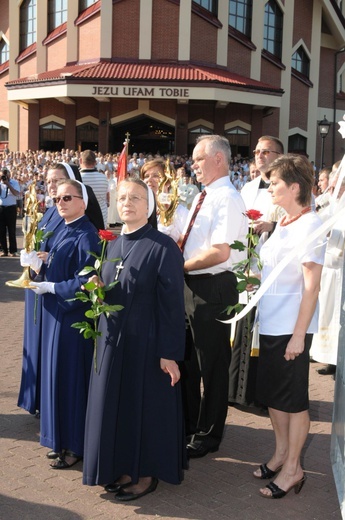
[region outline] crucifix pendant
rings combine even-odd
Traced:
[[[115,281],[118,280],[120,274],[122,269],[124,269],[123,261],[121,259],[120,265],[119,263],[116,267],[117,273],[116,271]]]

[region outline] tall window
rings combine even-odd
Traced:
[[[274,0],[270,0],[266,3],[265,8],[264,33],[264,49],[266,50],[280,59],[282,54],[282,43],[283,21],[283,15],[280,9],[277,4]]]
[[[310,62],[309,58],[304,50],[302,46],[295,51],[295,52],[292,57],[292,68],[309,78],[309,68]]]
[[[193,2],[199,5],[209,11],[216,16],[217,16],[218,12],[218,0],[193,0]]]
[[[0,43],[0,64],[2,64],[9,60],[9,46],[5,40],[1,38]]]
[[[229,0],[229,25],[245,35],[249,38],[251,38],[252,12],[252,0]]]
[[[49,0],[48,7],[48,22],[49,32],[53,31],[57,27],[66,22],[67,18],[67,0]]]
[[[36,0],[24,0],[20,8],[20,49],[21,51],[25,49],[36,41]]]
[[[92,5],[97,1],[99,0],[79,0],[79,12],[80,12],[84,10]]]

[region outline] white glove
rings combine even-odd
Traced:
[[[33,282],[31,281],[29,286],[36,294],[41,295],[46,293],[50,293],[55,294],[55,283],[49,282]]]
[[[157,227],[160,232],[169,236],[177,243],[180,237],[180,234],[177,228],[172,224],[168,226],[165,226],[160,223],[158,223]]]
[[[39,272],[42,264],[43,263],[41,259],[37,256],[37,252],[33,251],[29,253],[24,250],[20,250],[20,263],[23,267],[27,266],[31,267],[37,274]]]

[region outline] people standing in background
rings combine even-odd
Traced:
[[[204,191],[194,199],[186,224],[181,248],[184,254],[185,288],[185,304],[189,325],[186,359],[183,365],[183,377],[187,438],[187,449],[189,457],[198,458],[218,450],[222,439],[228,406],[228,371],[231,355],[230,344],[230,326],[219,321],[223,319],[225,307],[238,303],[237,279],[231,268],[235,263],[243,259],[243,253],[231,249],[230,245],[236,240],[244,242],[247,230],[247,219],[244,214],[245,208],[241,196],[232,185],[229,176],[229,168],[231,152],[228,140],[224,137],[216,135],[199,137],[193,152],[193,168],[198,182],[205,186]],[[202,380],[203,386],[202,395],[200,385]]]
[[[7,257],[7,256],[14,257],[18,256],[17,251],[16,229],[17,211],[17,198],[21,195],[18,181],[14,179],[11,179],[10,172],[7,168],[1,168],[0,185],[0,246],[2,250],[0,256]],[[7,233],[8,237],[9,242],[7,242]]]
[[[88,185],[92,188],[101,208],[104,223],[104,227],[107,227],[108,217],[109,195],[109,190],[108,181],[104,173],[97,170],[96,163],[96,156],[94,152],[90,150],[84,150],[80,156],[80,171],[82,180],[84,184]]]

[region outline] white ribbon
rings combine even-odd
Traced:
[[[230,324],[234,324],[248,314],[258,302],[262,296],[267,290],[283,270],[300,251],[302,247],[304,248],[323,235],[325,236],[335,223],[342,218],[345,219],[345,206],[334,213],[334,215],[329,218],[305,240],[306,239],[301,240],[289,254],[282,260],[278,264],[269,275],[254,296],[250,300],[248,304],[234,317],[226,321],[220,320],[224,323]]]

